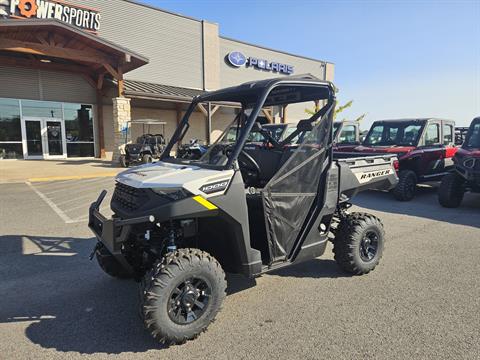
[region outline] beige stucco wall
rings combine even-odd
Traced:
[[[206,90],[214,90],[220,88],[220,68],[219,45],[219,35],[218,24],[215,24],[204,21],[202,23],[203,28],[204,60],[204,65],[205,87]]]

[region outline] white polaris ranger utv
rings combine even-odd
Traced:
[[[366,274],[378,265],[384,246],[384,229],[379,219],[372,215],[363,213],[348,213],[349,199],[361,189],[389,189],[395,186],[397,179],[393,164],[395,157],[389,156],[335,160],[332,151],[333,134],[332,127],[335,98],[333,84],[307,76],[299,76],[259,81],[208,93],[194,98],[159,162],[130,169],[118,175],[111,205],[114,216],[108,219],[98,211],[106,191],[90,206],[89,225],[99,241],[93,251],[102,269],[114,277],[130,277],[140,281],[142,288],[141,309],[146,327],[155,339],[165,344],[183,343],[204,331],[217,313],[225,297],[226,282],[224,271],[243,274],[251,277],[302,261],[315,258],[323,254],[328,240],[333,242],[336,261],[343,270],[352,274]],[[182,140],[192,123],[192,115],[198,103],[210,103],[237,106],[225,131],[199,160],[176,159],[172,154],[175,146]],[[314,101],[325,105],[310,118],[299,121],[296,130],[279,143],[255,121],[263,108],[305,102],[309,108]],[[264,134],[264,142],[248,143],[251,130]],[[232,138],[223,136],[233,126],[238,130]]]

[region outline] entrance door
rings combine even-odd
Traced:
[[[25,118],[24,122],[26,138],[26,159],[46,159],[65,158],[65,136],[63,126],[63,122],[61,119],[41,118]]]
[[[46,152],[47,152],[46,157],[49,158],[53,158],[57,157],[62,158],[64,154],[63,143],[62,120],[44,120],[44,125],[46,141],[47,145]]]

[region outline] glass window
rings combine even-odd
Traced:
[[[429,146],[430,145],[435,145],[440,143],[439,126],[438,124],[432,124],[428,125],[427,130],[425,136],[425,145]]]
[[[21,141],[22,139],[20,117],[20,109],[18,100],[12,99],[0,99],[0,142],[7,141]]]
[[[370,132],[368,134],[364,142],[365,145],[390,146],[396,145],[397,146],[416,146],[422,128],[422,124],[414,124],[403,122],[385,122],[384,124],[374,125]]]
[[[453,126],[451,125],[444,125],[443,128],[443,140],[444,145],[448,145],[453,144]]]
[[[468,136],[467,134],[467,138],[463,147],[468,148],[480,148],[480,122],[479,122],[472,124]]]
[[[67,157],[93,157],[94,155],[94,144],[92,143],[76,143],[72,142],[74,143],[67,143]]]
[[[346,125],[342,128],[338,141],[338,143],[355,143],[356,139],[356,127],[353,125]]]
[[[22,143],[1,143],[0,141],[0,159],[21,159],[23,158],[23,154]]]
[[[370,132],[366,140],[366,143],[370,145],[374,145],[380,143],[382,140],[384,126],[382,125],[376,125],[378,126],[374,126]]]
[[[56,118],[62,118],[62,108],[61,103],[42,101],[22,100],[22,113],[23,117],[33,117]]]
[[[94,142],[93,133],[93,126],[92,107],[91,105],[71,104],[64,104],[64,113],[66,136],[67,142]]]

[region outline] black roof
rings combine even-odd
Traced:
[[[304,84],[311,85],[320,85],[324,90],[323,97],[319,97],[318,99],[325,99],[334,94],[334,87],[331,82],[321,80],[310,74],[301,74],[303,75],[289,76],[285,76],[276,78],[247,82],[239,85],[205,93],[197,98],[199,102],[207,102],[224,101],[227,99],[229,101],[242,103],[255,102],[248,99],[254,100],[255,99],[266,90],[271,88],[278,84],[293,85],[300,85]],[[326,88],[329,92],[325,92]]]
[[[376,123],[380,123],[384,122],[391,123],[397,122],[398,123],[402,123],[415,122],[424,123],[428,121],[429,120],[441,120],[443,119],[431,118],[406,118],[402,119],[395,119],[377,120],[373,122]]]

